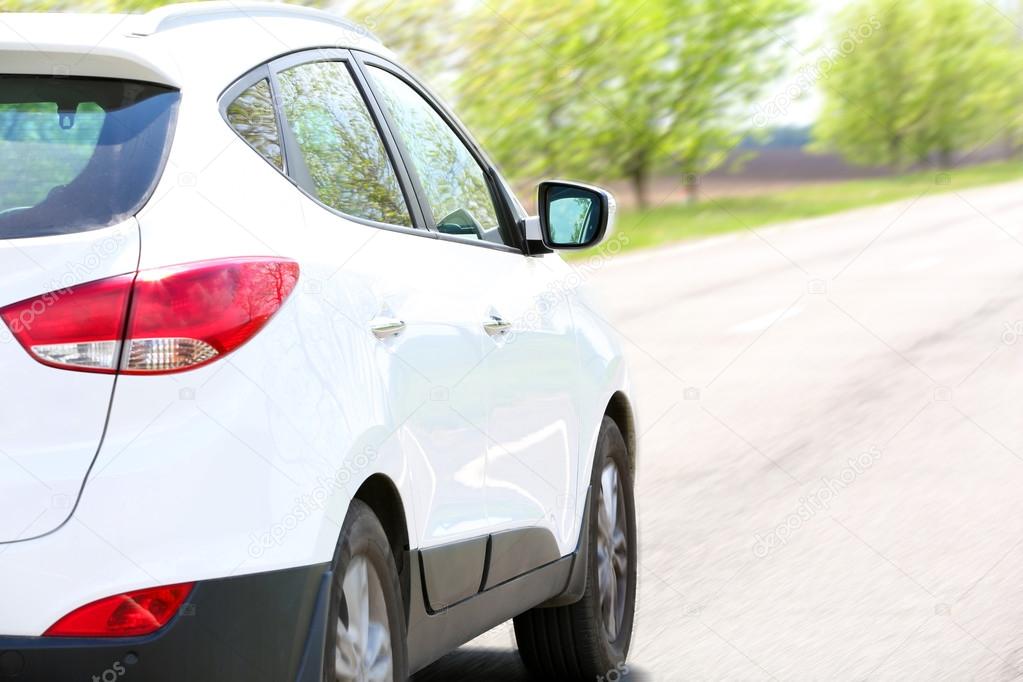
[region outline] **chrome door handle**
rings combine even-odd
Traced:
[[[508,333],[512,328],[512,323],[505,320],[499,316],[495,315],[491,315],[490,320],[483,325],[486,332],[491,336],[499,336]]]
[[[384,339],[395,336],[404,330],[406,326],[405,322],[399,319],[384,317],[379,317],[370,322],[370,329],[375,336],[379,339]]]

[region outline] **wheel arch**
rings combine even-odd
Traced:
[[[615,422],[622,434],[626,444],[630,468],[634,475],[637,464],[637,438],[634,412],[630,400],[623,391],[617,391],[611,397],[605,409],[605,415],[609,417]]]
[[[407,516],[403,501],[397,486],[387,475],[378,473],[366,478],[352,499],[357,499],[369,506],[380,522],[386,534],[398,572],[406,618],[409,613],[410,587],[408,559],[410,546]]]

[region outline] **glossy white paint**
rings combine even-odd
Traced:
[[[0,407],[0,542],[32,538],[57,528],[69,515],[99,445],[114,384],[114,376],[56,371],[34,361],[14,338],[7,326],[0,322],[0,358],[4,390]],[[0,307],[48,292],[56,292],[50,301],[58,302],[72,295],[66,291],[74,285],[135,270],[139,251],[139,234],[134,218],[120,225],[87,233],[30,239],[0,240]],[[37,316],[46,314],[46,307],[41,305],[20,321],[29,328]]]
[[[390,478],[402,499],[411,547],[431,547],[496,531],[538,525],[552,530],[564,555],[575,548],[598,426],[612,394],[629,390],[615,335],[581,296],[585,285],[557,255],[534,257],[365,225],[338,216],[301,193],[234,134],[218,113],[218,97],[238,76],[279,54],[301,48],[351,46],[388,56],[375,42],[343,28],[306,19],[235,19],[185,26],[117,43],[142,45],[146,66],[181,84],[182,98],[172,151],[155,195],[125,232],[125,243],[97,276],[180,263],[218,257],[272,255],[293,258],[302,266],[298,287],[279,314],[250,342],[228,357],[181,375],[118,377],[110,407],[107,432],[72,518],[57,531],[34,540],[0,545],[0,634],[37,635],[67,611],[96,598],[138,587],[243,574],[330,561],[348,505],[361,484],[374,474]],[[75,492],[100,440],[112,378],[47,368],[31,360],[17,344],[0,344],[0,368],[28,388],[4,394],[2,415],[15,408],[48,416],[17,425],[5,420],[0,451],[15,450],[37,466],[47,452],[46,480]],[[48,276],[109,231],[98,231],[67,238],[45,238],[37,251]],[[7,303],[51,289],[23,263],[0,271]],[[25,486],[0,456],[0,495],[22,495],[26,510],[46,497]],[[369,328],[379,318],[399,319],[407,325],[398,336],[380,339]],[[494,313],[515,324],[509,336],[492,338],[482,327]],[[21,523],[4,508],[0,539],[17,537]],[[0,241],[0,265],[16,262],[21,243]],[[116,62],[92,62],[90,75],[124,75]],[[229,35],[232,44],[217,48],[217,59],[195,46],[221,43]],[[64,520],[51,513],[44,525]]]
[[[556,538],[563,555],[573,551],[579,535],[573,505],[577,484],[575,475],[579,459],[579,431],[582,426],[574,395],[579,383],[579,359],[572,320],[570,268],[558,257],[528,258],[519,255],[495,253],[489,258],[488,276],[480,278],[481,286],[488,291],[493,310],[514,324],[507,338],[497,337],[490,340],[490,348],[484,370],[491,378],[487,449],[487,477],[488,517],[496,530],[540,525],[549,529]]]

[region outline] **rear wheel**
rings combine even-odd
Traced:
[[[324,669],[326,682],[389,682],[404,681],[407,677],[405,620],[396,565],[385,533],[378,519],[369,507],[359,500],[354,500],[342,528],[341,539],[335,558],[327,648]]]
[[[513,619],[520,656],[533,675],[541,679],[574,680],[592,680],[620,674],[624,671],[634,623],[637,565],[636,519],[632,477],[624,438],[614,421],[605,416],[601,427],[591,480],[590,517],[586,589],[580,601],[568,606],[552,608],[535,608]]]

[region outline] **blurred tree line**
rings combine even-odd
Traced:
[[[441,91],[513,179],[528,180],[543,176],[569,176],[597,181],[629,180],[641,205],[646,205],[648,183],[654,175],[676,174],[695,198],[698,182],[689,181],[721,166],[756,127],[749,116],[752,106],[783,86],[780,77],[801,59],[787,39],[794,21],[807,12],[809,0],[648,0],[638,3],[614,0],[306,0],[301,4],[329,6],[367,26]],[[917,163],[951,164],[956,155],[1005,139],[1023,147],[1023,0],[852,0],[823,41],[834,56],[818,69],[813,83],[823,92],[823,110],[814,130],[815,148],[838,151],[852,162],[900,169]],[[138,11],[167,3],[160,0],[3,0],[4,7]]]
[[[391,0],[350,0],[345,9],[433,78],[448,74],[446,93],[500,163],[517,179],[563,175],[599,180],[629,179],[641,206],[647,205],[646,185],[653,174],[680,173],[694,200],[700,176],[724,164],[744,138],[765,133],[749,119],[750,106],[783,87],[779,78],[801,58],[786,36],[808,5],[802,0],[650,0],[640,4],[610,0],[490,0],[482,4],[455,0],[408,0],[399,6]],[[838,16],[829,34],[822,37],[822,54],[833,55],[814,72],[825,103],[813,131],[815,149],[838,152],[850,162],[902,170],[911,165],[934,164],[949,167],[957,157],[1005,141],[1023,152],[1023,0],[853,0]]]
[[[872,165],[887,165],[898,171],[912,164],[951,167],[957,154],[968,154],[1004,140],[1018,150],[1023,139],[1023,5],[1016,0],[1002,3],[974,0],[858,0],[840,15],[834,32],[838,39],[873,23],[879,28],[836,61],[821,84],[826,102],[814,132],[818,148],[835,149],[854,162]]]
[[[806,9],[804,0],[648,0],[642,4],[612,0],[490,0],[485,3],[467,3],[456,0],[409,0],[398,5],[386,0],[355,0],[345,9],[431,78],[446,84],[445,93],[498,162],[518,180],[546,176],[568,176],[599,180],[628,179],[641,206],[648,204],[648,181],[669,169],[684,179],[697,177],[721,165],[747,133],[747,109],[783,71],[788,58],[780,36]],[[685,185],[694,196],[699,183],[689,180]]]

